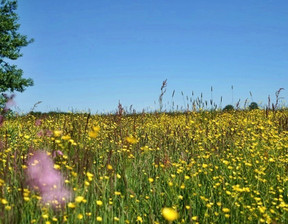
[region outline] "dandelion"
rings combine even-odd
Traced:
[[[83,219],[83,215],[82,214],[78,214],[77,217],[79,220]]]
[[[92,138],[96,138],[98,136],[100,129],[100,127],[98,126],[94,126],[96,127],[92,127],[92,130],[88,132],[89,137]]]
[[[194,216],[191,218],[193,221],[197,221],[198,220],[198,216]]]
[[[113,170],[113,169],[112,165],[108,164],[107,167],[108,170]]]
[[[166,207],[162,209],[162,214],[163,216],[166,220],[171,222],[179,218],[179,214],[172,208],[168,208]]]
[[[129,136],[125,138],[126,141],[131,144],[136,144],[138,141],[135,137],[131,136]]]
[[[75,202],[79,203],[83,202],[84,198],[83,196],[78,196],[75,198]]]
[[[97,200],[96,203],[98,206],[102,206],[103,204],[103,202],[99,200]]]
[[[71,138],[71,136],[69,135],[65,135],[60,138],[63,140],[70,140]]]
[[[138,216],[137,215],[137,220],[135,221],[142,223],[143,221],[142,217]]]
[[[4,205],[8,204],[8,201],[5,199],[1,199],[1,203]]]
[[[55,130],[53,133],[55,137],[57,137],[61,136],[63,132],[59,130]]]
[[[87,176],[89,181],[92,181],[94,175],[92,173],[88,172],[87,171],[86,176]]]
[[[224,208],[221,210],[225,213],[231,212],[230,211],[230,209],[228,208]]]
[[[98,222],[102,222],[102,217],[98,216],[97,215],[96,219]]]
[[[60,165],[56,164],[54,164],[53,168],[57,170],[61,170],[59,169],[61,168]]]
[[[44,214],[43,213],[42,218],[47,219],[49,218],[49,215],[48,214]]]
[[[68,205],[69,208],[75,208],[76,207],[75,203],[69,202]]]

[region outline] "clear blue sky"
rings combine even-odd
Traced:
[[[42,101],[35,111],[70,110],[100,112],[109,112],[116,109],[119,99],[126,108],[131,105],[138,110],[145,108],[157,109],[162,80],[168,79],[167,91],[164,97],[164,103],[171,102],[173,89],[175,92],[175,103],[182,107],[184,102],[181,92],[190,97],[193,90],[195,98],[202,93],[205,100],[210,100],[211,96],[210,89],[213,85],[213,100],[219,104],[221,95],[223,99],[222,106],[232,103],[232,95],[231,86],[234,85],[233,98],[234,105],[240,98],[243,103],[247,97],[251,103],[250,90],[253,95],[253,101],[266,105],[268,94],[273,100],[275,91],[282,87],[286,89],[280,95],[288,100],[288,0],[209,0],[205,1],[185,0],[181,1],[147,0],[99,1],[53,0],[48,1],[30,0],[19,0],[18,13],[20,17],[21,32],[34,39],[34,43],[22,49],[24,56],[15,63],[24,70],[24,76],[32,78],[36,84],[22,93],[18,93],[16,99],[18,110],[25,112],[29,111],[37,101]],[[172,106],[167,105],[167,110]]]

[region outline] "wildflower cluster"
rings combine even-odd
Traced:
[[[96,115],[69,113],[65,114],[26,115],[5,120],[5,125],[0,128],[0,208],[1,214],[0,223],[159,223],[286,223],[288,219],[288,193],[287,189],[288,177],[287,171],[288,157],[288,110],[268,111],[258,109],[249,111],[213,112],[202,111],[179,114],[167,114],[163,113],[130,115]],[[48,202],[50,206],[37,206]],[[46,153],[35,149],[46,149]],[[54,209],[58,206],[63,209]]]

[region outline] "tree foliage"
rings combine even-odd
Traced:
[[[259,109],[258,104],[255,102],[251,102],[251,104],[249,106],[249,110]]]
[[[233,111],[234,110],[234,106],[229,104],[230,105],[226,105],[223,110],[224,111]]]
[[[23,35],[18,32],[20,25],[18,22],[18,16],[15,12],[17,8],[17,0],[1,0],[0,7],[0,92],[10,91],[11,92],[17,91],[22,92],[24,91],[26,87],[33,85],[33,80],[29,78],[22,78],[23,70],[18,68],[16,65],[11,65],[11,61],[15,60],[22,56],[20,51],[22,47],[24,47],[33,42],[33,39],[28,39],[27,36]]]

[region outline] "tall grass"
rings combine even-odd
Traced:
[[[119,103],[118,113],[114,115],[67,114],[39,115],[28,115],[7,119],[0,129],[0,223],[143,223],[169,223],[160,213],[164,207],[173,208],[180,216],[173,223],[288,223],[288,177],[287,172],[288,156],[288,110],[261,110],[224,112],[220,111],[208,111],[177,113],[144,113],[124,116],[123,108]],[[54,168],[62,172],[65,179],[65,187],[73,192],[73,199],[67,203],[63,209],[56,209],[42,204],[40,193],[29,188],[26,175],[27,161],[32,152],[40,149],[49,152],[55,164]],[[64,155],[54,153],[60,150]]]

